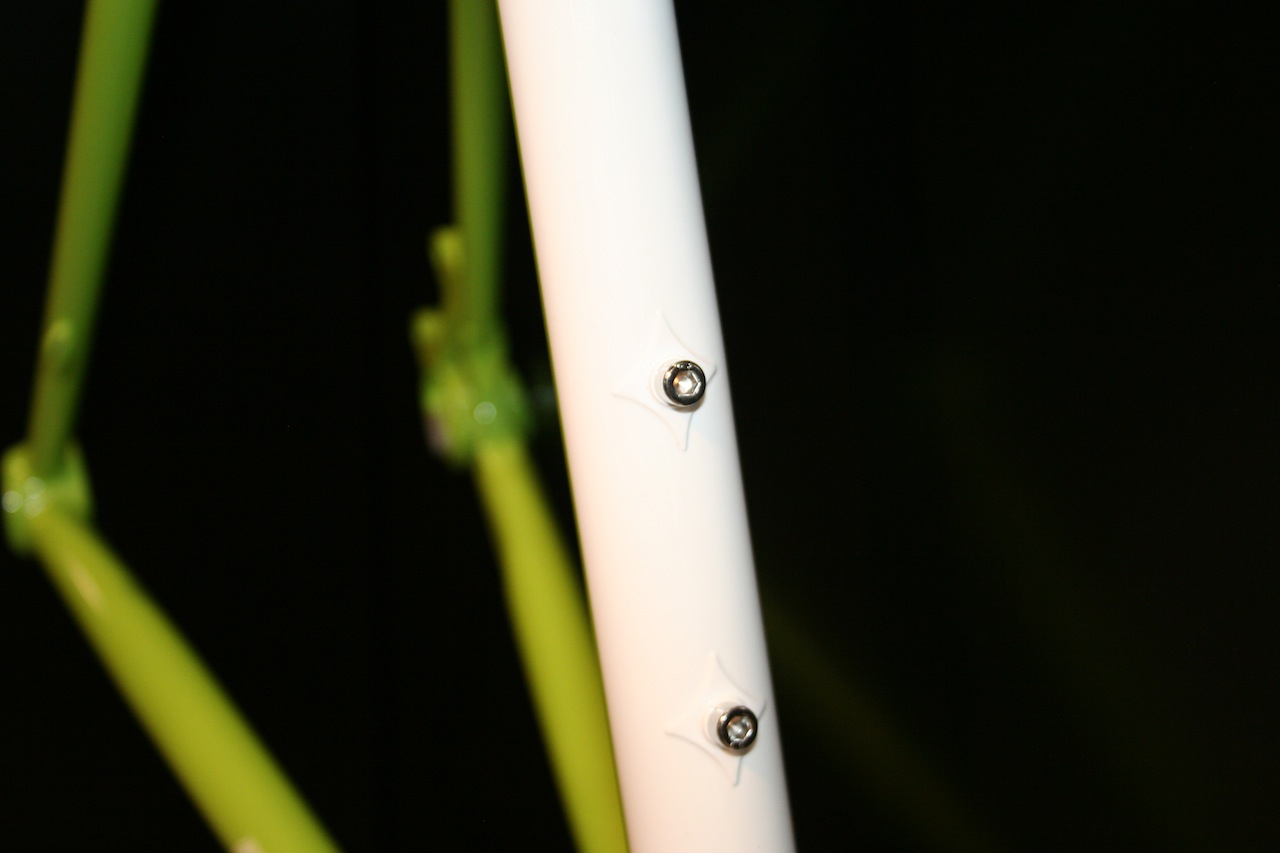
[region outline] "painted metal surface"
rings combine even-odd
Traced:
[[[696,174],[673,12],[669,3],[620,0],[503,0],[500,5],[519,139],[571,474],[630,842],[634,851],[783,851],[793,849],[779,735],[756,588],[721,334]],[[661,394],[664,372],[679,359],[700,364],[707,384],[697,405],[673,408]],[[732,755],[717,741],[712,716],[741,704],[759,719],[751,750]]]

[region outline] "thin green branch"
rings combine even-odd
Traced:
[[[550,512],[523,440],[529,420],[525,393],[508,357],[507,338],[498,310],[503,242],[503,201],[508,113],[496,4],[474,0],[452,0],[450,14],[454,124],[455,226],[440,229],[431,237],[430,254],[441,290],[441,307],[418,312],[411,329],[423,368],[422,402],[433,447],[452,464],[471,467],[498,554],[509,612],[527,681],[571,831],[580,850],[590,853],[621,853],[627,846],[598,662],[587,609],[573,564]]]
[[[444,289],[442,305],[467,338],[482,331],[497,321],[503,240],[504,194],[509,114],[496,4],[485,0],[452,0],[449,7],[451,68],[451,93],[453,108],[454,211],[464,250],[465,286]]]
[[[60,594],[100,656],[119,689],[223,844],[232,851],[292,851],[324,853],[337,850],[250,728],[180,634],[134,581],[125,567],[87,524],[54,506],[35,514],[30,521],[36,550]]]
[[[34,473],[40,477],[56,476],[73,431],[93,329],[94,318],[109,251],[156,5],[155,0],[92,0],[87,5],[50,276],[49,288],[28,434]]]
[[[571,562],[523,442],[516,440],[482,442],[475,457],[474,474],[499,556],[509,612],[533,701],[571,829],[579,849],[585,853],[622,853],[627,847],[604,700],[603,685],[585,602]]]

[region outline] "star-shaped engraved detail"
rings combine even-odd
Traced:
[[[687,449],[690,422],[705,399],[716,370],[716,365],[705,357],[694,352],[677,337],[661,312],[654,312],[646,342],[626,372],[618,377],[611,390],[615,396],[638,404],[651,412],[667,426],[680,449]],[[698,403],[683,407],[672,404],[662,386],[664,375],[671,366],[679,361],[691,361],[700,367],[707,387]]]
[[[716,655],[711,653],[701,682],[690,701],[669,720],[666,732],[695,746],[714,759],[724,772],[732,785],[737,785],[740,774],[741,764],[749,753],[734,753],[720,746],[715,727],[719,717],[717,710],[741,706],[749,708],[759,722],[764,718],[766,707],[765,699],[751,694],[741,688],[728,676]]]

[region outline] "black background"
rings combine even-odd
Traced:
[[[1262,87],[1273,56],[1263,23],[1219,8],[1072,4],[925,4],[681,3],[677,13],[778,693],[798,841],[803,849],[1275,849],[1276,368],[1275,108]],[[176,2],[161,9],[79,433],[90,465],[100,528],[206,657],[343,845],[352,850],[568,848],[526,699],[473,491],[423,449],[407,318],[435,295],[422,247],[428,230],[450,218],[444,12],[434,4]],[[4,556],[0,576],[0,848],[214,850],[214,842],[120,702],[35,565]],[[78,3],[0,8],[0,344],[0,441],[18,442],[24,428],[78,37]],[[519,357],[535,387],[548,375],[532,257],[513,153],[507,307]],[[571,516],[554,420],[546,418],[536,446],[566,524]]]

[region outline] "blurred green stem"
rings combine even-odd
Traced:
[[[36,550],[63,599],[98,652],[111,676],[224,846],[233,851],[322,853],[337,850],[279,769],[180,634],[136,584],[124,566],[87,524],[55,506],[33,515],[30,523]]]
[[[87,4],[27,442],[8,451],[3,466],[6,532],[13,550],[38,557],[129,704],[223,844],[232,851],[332,851],[336,849],[266,751],[180,634],[137,584],[90,526],[91,500],[84,466],[71,442],[126,166],[156,4],[155,0],[92,0]]]
[[[498,552],[508,607],[534,704],[573,834],[581,851],[623,851],[627,849],[603,695],[603,687],[584,598],[574,575],[573,564],[555,524],[522,440],[481,442],[474,461],[475,478]]]
[[[507,100],[496,4],[487,0],[451,0],[449,11],[451,50],[451,95],[453,108],[454,210],[464,249],[465,287],[442,287],[442,306],[468,342],[497,321],[503,238],[505,155],[509,109]]]
[[[513,631],[569,826],[580,850],[592,853],[619,853],[627,847],[600,672],[584,596],[569,553],[560,536],[524,443],[529,411],[523,387],[509,360],[507,337],[498,313],[503,237],[503,202],[508,109],[496,5],[492,2],[453,0],[450,5],[456,225],[435,232],[429,251],[441,291],[440,307],[417,312],[411,329],[423,368],[422,402],[433,447],[450,463],[472,469],[498,555]]]
[[[65,448],[73,432],[99,295],[109,251],[156,4],[154,0],[91,0],[86,8],[67,155],[65,165],[35,389],[28,434],[35,476],[54,477],[62,466]]]

